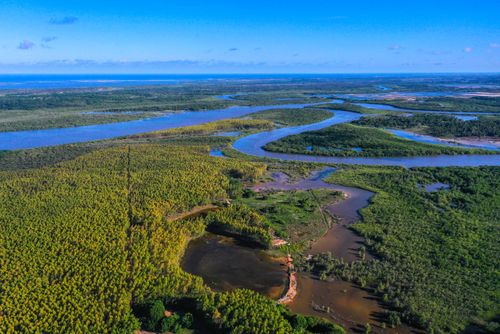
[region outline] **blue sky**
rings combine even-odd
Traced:
[[[100,1],[0,0],[0,73],[293,73],[444,72],[500,72],[500,0],[415,1],[292,1],[189,1]]]

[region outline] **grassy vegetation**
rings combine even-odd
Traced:
[[[482,116],[476,120],[464,121],[451,116],[430,114],[417,114],[410,117],[392,115],[387,116],[364,118],[354,122],[354,124],[365,126],[402,129],[413,129],[419,132],[438,137],[500,137],[500,117]]]
[[[89,89],[83,90],[48,91],[29,93],[16,93],[0,95],[0,109],[5,111],[26,110],[51,110],[58,111],[62,110],[113,111],[149,111],[214,109],[228,104],[229,103],[211,98],[217,90],[210,89],[204,90],[200,87],[192,87],[176,85],[171,86],[147,87],[120,89],[94,90]]]
[[[305,94],[314,92],[318,89],[328,89],[332,87],[337,87],[343,91],[343,85],[336,82],[322,82],[298,80],[284,83],[278,82],[269,86],[270,81],[262,81],[256,80],[249,83],[244,83],[237,80],[223,83],[205,82],[159,86],[128,88],[51,90],[19,92],[9,92],[0,94],[0,131],[13,131],[52,128],[106,123],[131,120],[157,116],[164,113],[186,110],[206,110],[223,108],[234,105],[275,105],[291,103],[287,100],[280,100],[280,98],[300,98],[292,103],[316,102],[318,98],[313,98]],[[234,101],[219,100],[213,97],[217,95],[246,92],[255,93]]]
[[[340,124],[321,130],[308,132],[283,138],[277,141],[267,144],[264,148],[269,151],[331,156],[354,157],[410,156],[449,154],[462,154],[483,153],[486,151],[474,149],[466,149],[436,145],[425,144],[403,139],[379,129],[358,126],[350,124]]]
[[[332,113],[326,110],[321,109],[309,108],[302,108],[298,109],[275,109],[265,110],[248,116],[253,119],[267,120],[287,126],[292,126],[313,123],[321,121],[332,117]]]
[[[496,97],[482,97],[462,98],[441,97],[437,98],[420,98],[415,101],[397,100],[386,100],[382,101],[378,100],[368,102],[373,103],[386,104],[405,109],[426,110],[446,111],[467,112],[500,112],[500,98]]]
[[[276,105],[280,104],[326,102],[326,98],[315,97],[314,94],[373,93],[379,92],[378,85],[390,86],[399,91],[440,91],[442,87],[409,81],[402,78],[342,78],[303,78],[255,80],[246,82],[238,80],[221,82],[203,82],[144,87],[96,89],[47,90],[19,92],[7,92],[0,94],[0,131],[12,131],[108,123],[157,116],[163,113],[185,110],[202,110],[223,108],[234,105]],[[498,98],[476,98],[469,99],[447,98],[423,99],[416,102],[397,101],[383,102],[408,108],[464,111],[499,111]],[[432,78],[433,82],[456,83],[464,80],[470,83],[470,78]],[[233,101],[215,99],[215,95],[245,93]],[[342,109],[365,113],[374,113],[368,109],[361,109],[347,103],[342,105]],[[497,78],[477,78],[478,83],[483,81],[488,84],[497,84]],[[86,114],[81,112],[97,112],[103,114]],[[332,109],[340,107],[332,105]],[[445,90],[455,90],[450,87]]]
[[[334,259],[316,258],[310,269],[357,282],[362,285],[370,286],[397,312],[390,317],[396,322],[401,317],[431,332],[442,333],[457,333],[474,324],[493,333],[500,327],[494,320],[498,313],[500,282],[498,271],[500,264],[498,256],[500,235],[497,224],[500,213],[500,171],[497,167],[481,168],[422,168],[409,170],[383,167],[349,167],[332,174],[329,181],[368,189],[375,192],[372,205],[362,210],[363,222],[354,225],[354,229],[363,236],[370,251],[377,255],[378,260],[368,261],[357,261],[350,265]],[[450,190],[431,193],[421,190],[418,184],[428,184],[441,181],[451,186]]]
[[[175,129],[164,130],[131,136],[128,138],[143,138],[164,139],[168,139],[182,137],[204,136],[209,135],[215,135],[219,132],[232,131],[246,132],[263,131],[272,129],[274,126],[273,122],[265,119],[228,119],[208,123],[206,124],[184,127]]]
[[[128,113],[124,112],[102,113],[86,113],[79,111],[53,111],[41,110],[33,111],[29,110],[27,111],[8,111],[6,112],[0,111],[0,131],[36,130],[37,129],[70,127],[87,125],[111,123],[141,119],[160,116],[165,113],[159,112],[140,112]]]
[[[213,100],[209,90],[205,95],[197,90],[176,86],[171,87],[124,89],[114,89],[102,91],[96,90],[86,90],[78,91],[70,90],[62,92],[49,91],[29,93],[0,95],[0,131],[12,131],[53,128],[107,123],[154,117],[169,112],[184,110],[198,110],[224,108],[232,104],[227,101]]]
[[[329,203],[332,203],[340,198],[341,194],[327,190],[313,190],[311,191],[269,191],[261,193],[246,192],[240,201],[256,210],[265,217],[270,227],[278,237],[283,238],[289,241],[294,245],[303,246],[309,241],[317,238],[323,234],[330,225],[332,218],[322,211],[321,207]]]
[[[354,104],[347,102],[343,102],[345,103],[331,103],[319,105],[314,108],[324,108],[328,109],[337,110],[349,111],[358,113],[363,114],[386,114],[390,113],[389,111],[379,110],[367,108]]]
[[[295,87],[287,87],[287,89],[280,89],[269,91],[262,91],[258,92],[253,89],[242,94],[233,96],[233,98],[238,104],[253,105],[273,105],[284,104],[307,103],[325,101],[325,99],[321,99],[315,98],[308,94],[304,91]],[[309,92],[313,94],[313,91]]]
[[[240,131],[246,133],[273,129],[274,125],[271,121],[263,120],[232,119],[211,122],[206,124],[166,130],[130,136],[124,139],[118,139],[86,143],[81,143],[14,151],[0,151],[0,170],[12,170],[36,168],[51,166],[60,162],[70,160],[87,153],[100,149],[131,144],[148,143],[161,143],[190,146],[197,145],[214,147],[227,145],[231,142],[231,138],[215,136],[218,132],[231,131]]]

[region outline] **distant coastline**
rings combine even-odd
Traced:
[[[306,79],[315,78],[322,79],[335,78],[339,79],[360,78],[387,78],[392,77],[396,78],[405,77],[431,77],[478,75],[473,73],[468,74],[464,73],[336,73],[338,74],[313,73],[309,74],[305,73],[284,73],[274,74],[270,73],[268,74],[0,74],[0,91],[11,90],[56,89],[100,88],[124,87],[158,85],[168,85],[187,82],[235,80],[262,79],[275,80],[295,78],[298,79]],[[498,75],[498,73],[484,73],[483,75]]]

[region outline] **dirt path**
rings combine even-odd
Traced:
[[[167,222],[171,222],[183,219],[195,217],[201,214],[210,212],[219,209],[219,206],[211,204],[201,206],[197,206],[188,211],[167,216]]]

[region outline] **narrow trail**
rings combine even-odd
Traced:
[[[206,213],[217,210],[221,207],[218,206],[213,204],[206,204],[208,205],[197,206],[192,208],[191,210],[171,215],[168,216],[167,219],[168,222],[172,222],[183,219],[190,218]]]
[[[132,184],[131,163],[131,148],[129,144],[127,151],[127,192],[128,212],[129,226],[132,226],[134,223],[133,215],[132,200]]]

